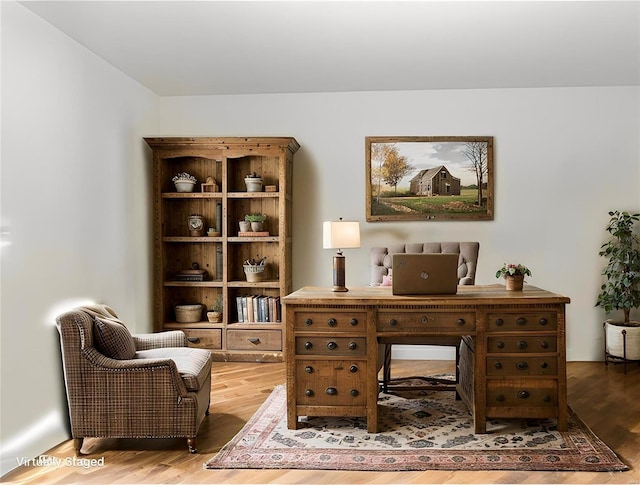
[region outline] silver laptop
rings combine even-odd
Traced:
[[[456,294],[458,282],[457,271],[459,254],[443,254],[439,253],[431,254],[420,253],[414,254],[397,253],[392,255],[392,294],[397,295],[421,295]]]

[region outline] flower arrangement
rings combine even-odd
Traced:
[[[245,178],[254,178],[259,179],[262,177],[259,175],[254,171],[255,172],[247,174]]]
[[[496,273],[496,278],[519,275],[528,276],[532,276],[531,271],[525,266],[521,264],[508,263],[504,263],[502,267]]]
[[[196,177],[186,172],[179,172],[172,180],[174,183],[178,181],[189,181],[195,183],[197,181]]]

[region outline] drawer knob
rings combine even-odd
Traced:
[[[548,363],[543,361],[544,362],[541,362],[540,366],[542,367],[540,368],[546,369],[548,367]]]
[[[198,337],[189,337],[188,340],[191,343],[198,343],[200,342],[200,338]]]
[[[305,372],[311,374],[309,373],[313,373],[313,367],[311,366],[306,366],[305,368]]]
[[[543,401],[547,403],[550,402],[551,402],[552,399],[550,395],[549,396],[548,394],[543,397]]]
[[[495,322],[496,326],[502,326],[504,324],[504,320],[501,318],[497,318]]]
[[[517,394],[518,398],[523,399],[527,399],[530,395],[528,391],[524,390],[520,390]]]
[[[526,341],[518,341],[516,345],[517,349],[522,350],[526,349],[527,347],[528,346]]]
[[[352,350],[356,350],[358,346],[356,342],[351,341],[348,346],[349,349]]]
[[[428,322],[428,316],[422,316],[421,321],[422,324],[427,324]]]
[[[466,322],[465,321],[463,318],[459,318],[456,322],[456,323],[458,326],[462,326],[465,325]]]
[[[314,395],[314,391],[311,389],[306,389],[305,391],[305,395],[308,397],[310,397]]]
[[[327,348],[330,350],[335,350],[338,346],[336,342],[332,341],[331,341],[327,343]]]
[[[337,395],[338,393],[337,389],[334,387],[328,387],[325,392],[329,395]]]
[[[525,318],[524,317],[520,317],[516,320],[516,324],[520,326],[522,326],[526,325],[527,322]]]
[[[506,346],[505,345],[503,341],[498,341],[496,345],[498,347],[496,348],[502,349]]]
[[[355,373],[358,372],[359,369],[357,365],[353,365],[351,366],[350,366],[349,370],[351,373]]]
[[[396,319],[391,319],[389,322],[390,326],[396,326],[398,323]]]
[[[525,370],[529,367],[528,366],[527,362],[521,361],[522,362],[518,362],[516,366],[518,370]]]
[[[540,318],[539,323],[541,326],[545,326],[548,322],[546,318],[542,317],[544,318]]]
[[[352,318],[350,321],[350,325],[353,326],[357,326],[358,324],[359,323],[357,318]]]
[[[496,401],[499,402],[504,402],[505,400],[505,399],[504,395],[500,394],[501,395],[496,396]]]
[[[305,325],[309,326],[312,325],[313,322],[311,318],[307,318],[305,321]]]
[[[350,394],[353,397],[357,397],[359,395],[359,391],[356,389],[351,389]]]
[[[541,346],[543,349],[547,349],[549,347],[549,343],[547,341],[543,341],[541,342]]]
[[[501,369],[503,367],[502,363],[498,361],[494,365],[496,369]]]
[[[307,350],[311,349],[313,347],[313,343],[309,341],[306,341],[304,345],[304,348]]]
[[[337,324],[337,322],[335,318],[329,318],[327,322],[327,325],[331,327],[335,327]]]
[[[248,338],[248,341],[253,344],[256,345],[260,344],[260,339],[258,338]]]

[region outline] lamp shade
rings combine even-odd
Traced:
[[[323,249],[335,249],[356,248],[360,248],[360,237],[359,222],[355,221],[325,221],[323,224]]]

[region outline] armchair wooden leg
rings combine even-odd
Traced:
[[[197,452],[196,443],[196,437],[191,437],[193,438],[187,438],[187,443],[189,451],[192,454]]]
[[[84,438],[73,438],[75,455],[80,457],[81,453],[82,455],[81,450],[83,443]]]

